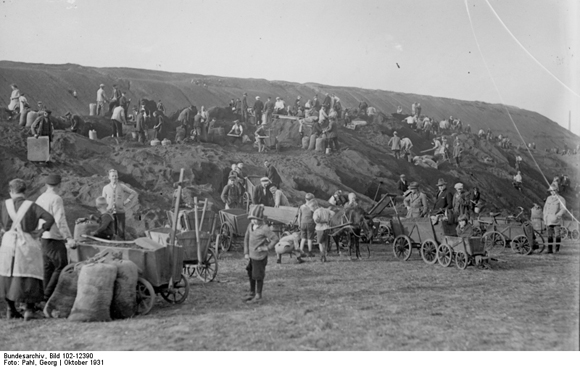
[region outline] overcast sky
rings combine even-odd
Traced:
[[[129,67],[225,76],[306,82],[387,90],[495,103],[502,102],[486,70],[472,33],[464,0],[246,0],[240,1],[162,0],[3,0],[0,6],[0,59],[27,62],[56,63],[74,63],[89,66]],[[514,41],[484,0],[467,0],[476,34],[491,72],[505,103],[538,112],[567,127],[568,111],[572,111],[573,132],[580,133],[580,100],[580,89],[579,38],[580,0],[489,0],[490,4],[517,39],[553,76],[544,70]],[[573,91],[568,90],[557,78]]]

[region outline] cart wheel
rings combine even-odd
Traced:
[[[378,232],[378,236],[381,242],[382,243],[387,244],[392,241],[393,237],[391,231],[389,227],[385,225],[380,225],[379,228]]]
[[[580,238],[580,234],[578,230],[577,229],[573,229],[575,230],[572,230],[570,234],[570,238],[573,240],[578,240]]]
[[[201,262],[197,267],[197,277],[205,283],[213,281],[217,274],[218,270],[218,262],[213,250],[208,248],[208,250],[205,261]]]
[[[529,255],[533,250],[533,249],[526,235],[520,235],[511,240],[511,248],[514,253],[524,254],[525,255]]]
[[[535,238],[533,248],[535,250],[537,249],[539,254],[541,254],[544,250],[546,247],[544,238],[539,232],[534,230],[534,232]]]
[[[458,269],[465,270],[467,267],[469,262],[466,254],[462,252],[459,252],[455,254],[455,264]]]
[[[482,240],[483,241],[485,250],[489,252],[492,257],[496,255],[500,254],[504,251],[506,246],[506,242],[504,236],[500,233],[496,231],[492,231],[484,234]]]
[[[163,298],[168,302],[174,304],[178,304],[182,303],[187,299],[189,292],[190,285],[186,277],[181,273],[180,281],[174,282],[173,289],[170,290],[169,287],[164,287],[160,293]]]
[[[411,255],[412,251],[412,247],[410,238],[405,235],[400,235],[395,238],[393,245],[393,252],[396,258],[404,261],[408,260]]]
[[[191,264],[184,264],[182,273],[190,277],[192,277],[195,275],[196,271],[196,266]]]
[[[560,227],[560,234],[561,240],[564,240],[568,238],[569,232],[567,228],[565,227]]]
[[[141,315],[145,315],[149,313],[153,306],[155,302],[155,292],[153,287],[150,282],[143,278],[139,277],[137,281],[136,296],[137,300],[137,308],[136,313]]]
[[[228,223],[223,223],[220,228],[220,246],[219,246],[222,252],[226,252],[230,250],[232,244],[233,238],[233,231],[231,227]]]
[[[428,239],[423,242],[421,246],[420,251],[421,256],[425,263],[429,264],[433,264],[438,261],[437,260],[437,244],[434,240],[430,239]]]
[[[445,267],[449,267],[453,259],[453,251],[451,247],[444,243],[438,247],[437,255],[438,253],[437,260],[441,266]]]

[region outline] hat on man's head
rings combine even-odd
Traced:
[[[411,182],[408,187],[409,189],[414,188],[418,188],[419,186],[420,185],[416,182]]]
[[[461,214],[458,218],[458,222],[463,220],[466,221],[468,220],[467,216],[465,214]]]
[[[53,112],[50,110],[45,110],[44,112],[48,114],[49,115]]]
[[[261,183],[270,183],[270,179],[267,177],[263,177],[260,179]]]
[[[229,175],[228,178],[228,179],[232,179],[234,180],[238,178],[239,177],[235,174],[233,173]]]
[[[393,135],[397,135],[399,134],[395,131],[394,133],[393,131]]]
[[[101,196],[96,199],[96,205],[97,207],[102,206],[106,206],[108,205],[107,201],[105,197],[104,197]]]
[[[266,217],[264,215],[264,206],[262,203],[251,208],[249,215],[248,214],[248,219],[266,220]]]
[[[243,168],[243,163],[238,163],[237,166],[239,168]]]
[[[257,101],[258,100],[261,98],[258,96],[255,97]]]
[[[104,84],[100,84],[100,87],[104,87],[105,85]]]
[[[405,178],[406,177],[405,174],[401,174],[400,177],[401,178]]]
[[[447,185],[447,182],[443,179],[439,179],[437,185],[435,186],[442,186]]]
[[[243,96],[247,96],[247,93],[243,93]]]
[[[463,189],[463,184],[461,183],[456,183],[454,186],[455,189]]]
[[[49,185],[58,185],[62,180],[61,176],[57,174],[52,174],[47,177],[45,182]]]
[[[233,123],[239,123],[239,120],[234,120]]]
[[[309,201],[315,198],[313,194],[311,193],[307,193],[305,196],[305,200],[308,201]]]
[[[63,116],[68,116],[72,115],[70,111],[66,112],[67,113]]]

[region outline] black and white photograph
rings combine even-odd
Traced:
[[[483,364],[570,365],[575,358],[566,353],[513,354],[481,352],[557,352],[580,351],[580,0],[3,0],[0,5],[0,355],[3,366],[111,366],[199,363],[248,365],[285,364]]]

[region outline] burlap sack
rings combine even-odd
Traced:
[[[117,276],[114,283],[114,292],[110,310],[112,319],[122,319],[132,317],[136,311],[136,289],[139,269],[132,261],[126,260],[122,260],[110,262],[117,267]]]
[[[113,295],[114,285],[117,274],[117,267],[109,263],[95,263],[83,266],[78,279],[77,294],[71,313],[68,319],[72,321],[83,321],[87,322],[94,321],[111,321],[110,311]]]
[[[63,269],[59,277],[57,285],[52,295],[45,305],[44,313],[47,318],[67,318],[70,314],[74,304],[77,293],[77,284],[80,271],[84,264],[81,263],[77,264],[70,264]]]

